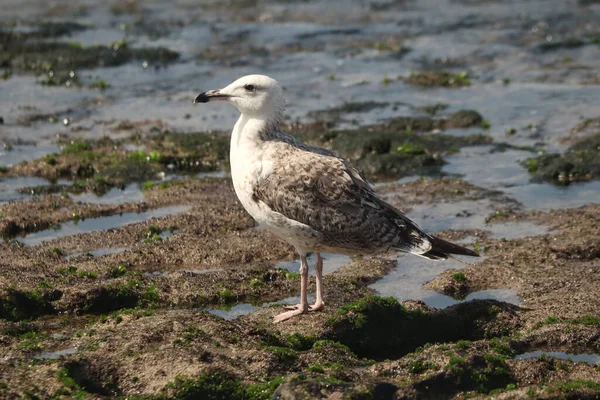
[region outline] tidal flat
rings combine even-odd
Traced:
[[[508,0],[383,1],[351,2],[341,7],[325,1],[162,2],[133,0],[124,2],[6,0],[0,18],[0,313],[0,398],[256,399],[435,399],[598,398],[600,394],[600,179],[599,159],[600,5],[597,1]],[[338,151],[366,174],[381,195],[427,231],[477,250],[481,259],[435,263],[395,252],[372,257],[325,256],[325,310],[273,325],[272,318],[300,295],[295,249],[255,224],[237,201],[229,175],[229,133],[238,115],[233,107],[192,106],[195,95],[251,73],[269,74],[283,84],[288,102],[284,128],[304,141]],[[311,276],[309,295],[316,289]]]

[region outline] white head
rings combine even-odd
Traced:
[[[276,80],[264,75],[247,75],[235,81],[224,88],[201,93],[195,98],[194,103],[203,103],[215,101],[225,101],[230,103],[237,107],[241,113],[253,117],[264,119],[280,118],[284,109],[285,101],[282,89]]]

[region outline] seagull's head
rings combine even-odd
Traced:
[[[235,81],[222,89],[211,90],[201,93],[195,98],[194,103],[205,103],[215,101],[225,101],[230,103],[237,107],[242,114],[265,117],[274,116],[278,115],[282,113],[285,102],[282,88],[276,80],[264,75],[247,75]]]

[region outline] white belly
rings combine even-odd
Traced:
[[[233,184],[236,194],[242,205],[246,210],[261,226],[277,235],[291,244],[300,252],[305,252],[314,250],[318,250],[317,245],[320,234],[308,226],[288,218],[278,212],[273,211],[264,203],[253,198],[253,193],[255,185],[263,173],[268,173],[269,165],[269,160],[253,159],[250,155],[246,154],[243,155],[232,151],[231,156],[231,171]]]
[[[300,253],[315,250],[318,243],[320,234],[308,226],[288,218],[278,212],[273,211],[265,203],[253,197],[254,189],[259,180],[268,177],[272,170],[272,163],[268,156],[263,150],[263,142],[257,138],[253,138],[248,131],[258,131],[261,126],[251,126],[261,123],[247,119],[242,115],[233,130],[231,139],[230,158],[232,180],[236,194],[241,203],[248,213],[262,226],[292,244]]]

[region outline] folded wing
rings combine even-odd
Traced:
[[[336,248],[343,248],[367,254],[383,251],[392,248],[419,255],[423,255],[432,249],[431,238],[398,210],[379,198],[365,178],[345,160],[334,155],[318,154],[295,147],[292,152],[287,151],[285,157],[276,158],[268,175],[261,177],[254,189],[254,199],[261,201],[271,209],[291,219],[309,226],[322,234],[325,246]]]

